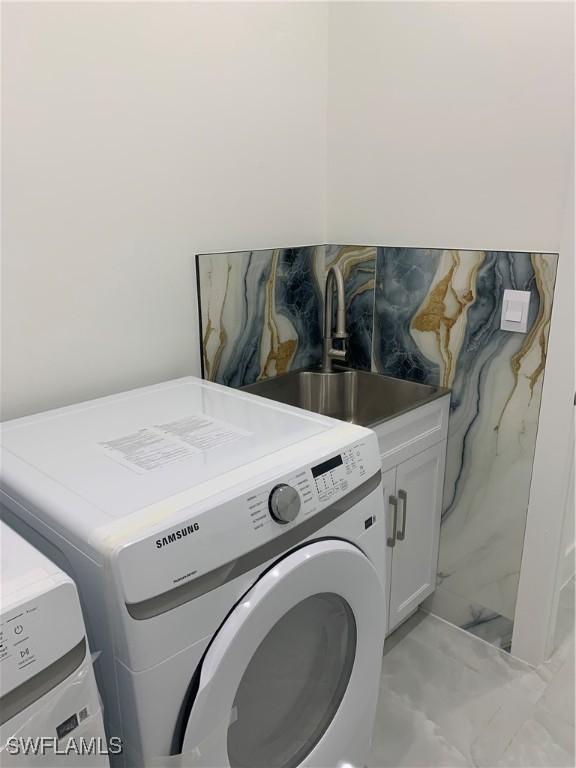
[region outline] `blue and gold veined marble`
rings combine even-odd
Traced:
[[[348,363],[357,367],[371,368],[372,318],[376,248],[360,246],[319,246],[288,248],[197,255],[197,263],[200,311],[201,315],[203,372],[205,378],[236,387],[299,368],[319,365],[321,360],[324,285],[328,267],[334,263],[339,265],[344,275],[347,325],[350,334]]]
[[[197,255],[199,300],[201,319],[203,374],[206,379],[237,387],[299,367],[313,364],[319,358],[321,338],[320,294],[315,271],[323,271],[323,247],[302,247]]]
[[[431,611],[498,644],[509,648],[514,616],[549,330],[557,256],[549,254],[510,252],[378,248],[374,330],[374,368],[379,372],[452,388],[437,591],[426,603]],[[501,298],[506,288],[531,291],[528,332],[523,334],[500,331]]]

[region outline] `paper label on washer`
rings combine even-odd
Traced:
[[[156,426],[166,436],[182,441],[186,444],[203,451],[222,446],[242,438],[252,436],[251,432],[237,427],[226,422],[214,419],[203,414],[198,414],[179,420]]]
[[[140,474],[169,466],[174,463],[222,446],[243,438],[252,436],[252,433],[223,421],[212,418],[203,414],[194,414],[179,420],[149,427],[143,427],[131,433],[98,444],[108,456],[120,464]]]

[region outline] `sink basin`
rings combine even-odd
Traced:
[[[349,422],[370,427],[427,403],[448,393],[449,389],[416,383],[365,371],[345,370],[328,373],[310,370],[300,370],[245,386],[242,390],[270,399]]]

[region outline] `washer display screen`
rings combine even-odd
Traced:
[[[312,474],[314,478],[316,478],[325,473],[343,464],[343,461],[341,455],[338,455],[312,468]]]

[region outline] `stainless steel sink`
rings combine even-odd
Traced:
[[[365,426],[372,426],[429,402],[448,393],[448,389],[406,381],[391,377],[364,371],[344,370],[328,373],[310,370],[300,370],[242,387],[244,391],[321,414]]]

